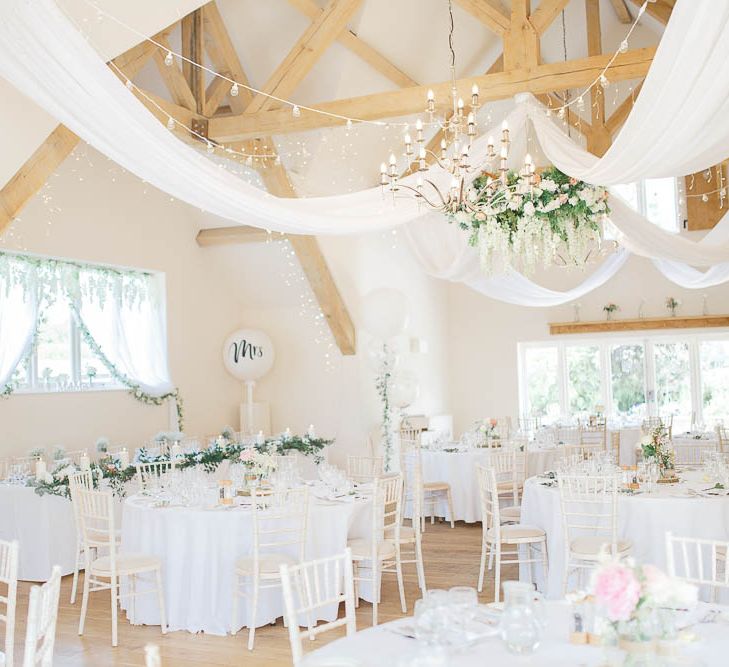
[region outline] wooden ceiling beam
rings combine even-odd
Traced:
[[[530,16],[530,22],[534,30],[541,36],[549,27],[564,8],[569,0],[541,0],[538,7]]]
[[[203,64],[204,60],[204,30],[202,9],[198,8],[184,17],[181,22],[181,44],[183,57],[195,63]],[[187,60],[182,60],[182,72],[195,100],[197,113],[202,114],[205,108],[205,72],[200,68],[195,66]]]
[[[508,71],[515,70],[528,70],[537,66],[540,61],[540,43],[539,34],[535,29],[530,19],[531,9],[531,0],[512,0],[509,29],[503,36],[504,56],[504,69]]]
[[[351,30],[345,28],[336,38],[342,45],[355,54],[374,69],[400,87],[405,87],[417,85],[416,81],[397,67],[383,55],[360,38]],[[290,4],[314,22],[324,10],[313,0],[288,0]]]
[[[456,0],[456,3],[463,9],[476,18],[499,36],[503,36],[510,28],[510,16],[509,12],[499,0]]]
[[[203,229],[198,232],[196,239],[199,246],[206,247],[224,245],[237,245],[242,244],[267,242],[273,239],[279,239],[288,238],[288,235],[277,234],[273,235],[263,229],[255,227],[243,225],[236,225],[224,227]]]
[[[575,60],[540,65],[530,70],[507,71],[461,79],[456,82],[460,95],[465,99],[469,97],[472,84],[477,83],[481,91],[480,97],[483,102],[511,97],[520,92],[537,94],[589,85],[603,70],[611,56],[601,55]],[[437,100],[444,110],[451,93],[451,81],[412,87],[399,90],[319,104],[316,108],[348,118],[368,120],[377,120],[421,113],[428,88],[433,88]],[[299,118],[293,117],[290,109],[279,109],[264,112],[210,119],[210,137],[223,143],[265,135],[297,132],[345,124],[343,119],[304,111]],[[646,76],[655,52],[655,47],[631,50],[617,56],[609,72],[612,81],[640,78]]]
[[[363,0],[330,0],[326,7],[301,36],[261,89],[265,94],[283,98],[289,98],[323,53],[342,31]],[[256,96],[246,110],[246,114],[252,114],[276,106],[276,101],[263,94]]]
[[[666,26],[675,5],[675,0],[654,0],[648,2],[646,11],[651,16]],[[631,3],[637,7],[642,6],[644,0],[630,0]]]
[[[153,55],[155,63],[164,83],[170,94],[175,104],[186,108],[193,112],[197,112],[197,101],[182,70],[176,61],[169,65],[165,63],[166,53],[159,49],[155,49]],[[169,51],[171,47],[166,37],[157,40],[163,47]]]
[[[17,216],[30,199],[41,189],[51,175],[74,149],[80,141],[79,137],[60,123],[4,186],[0,191],[0,235]],[[130,49],[113,60],[123,77],[130,78],[140,71],[158,49],[146,41]],[[164,37],[164,31],[154,37]]]
[[[611,144],[612,138],[606,127],[605,108],[605,94],[603,89],[599,84],[592,88],[590,95],[591,131],[587,138],[587,150],[598,156],[603,156]],[[585,0],[588,54],[592,56],[602,54],[602,40],[600,6],[600,0]]]
[[[631,24],[633,20],[630,12],[626,4],[625,0],[610,0],[611,4],[618,19],[622,24]]]

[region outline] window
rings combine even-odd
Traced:
[[[658,179],[648,179],[639,182],[614,186],[613,189],[626,200],[629,205],[659,227],[672,232],[678,232],[680,228],[680,219],[681,215],[676,178],[660,178]]]
[[[557,365],[558,361],[557,346],[553,347],[532,347],[527,350],[525,355],[527,394],[528,407],[526,414],[535,417],[547,417],[547,421],[557,419],[560,413],[559,388],[557,378]]]
[[[596,346],[568,346],[566,350],[566,355],[568,378],[568,392],[570,413],[589,413],[594,411],[595,406],[604,403],[601,397],[601,388],[600,349]]]
[[[542,416],[545,423],[561,418],[593,414],[601,408],[611,417],[634,423],[647,416],[673,417],[674,432],[684,432],[697,425],[711,430],[718,420],[729,423],[729,332],[709,335],[697,334],[673,335],[659,334],[638,340],[621,335],[592,339],[571,337],[554,343],[519,343],[520,375],[520,403],[524,416]]]
[[[26,363],[19,366],[15,376],[18,390],[36,392],[73,391],[95,388],[118,388],[122,386],[111,377],[106,368],[83,340],[67,302],[64,298],[60,298],[44,309],[34,353]]]

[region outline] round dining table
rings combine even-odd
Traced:
[[[712,489],[716,483],[699,470],[686,470],[679,473],[680,482],[672,484],[656,484],[649,490],[644,486],[639,491],[618,494],[618,537],[632,541],[632,556],[640,563],[651,563],[662,569],[666,568],[665,534],[669,531],[678,536],[729,541],[729,491],[722,489]],[[565,566],[565,538],[561,514],[559,491],[554,480],[532,476],[526,481],[521,506],[521,524],[540,527],[546,532],[549,564],[547,582],[542,581],[541,568],[535,568],[536,584],[548,598],[560,598],[563,594],[563,577]],[[529,581],[528,568],[523,568],[522,577]]]
[[[37,494],[34,487],[21,484],[0,483],[0,539],[8,541],[19,541],[19,565],[18,576],[20,580],[41,582],[49,580],[53,565],[60,565],[63,576],[74,571],[76,551],[76,532],[72,504],[67,498],[49,494],[41,496]]]
[[[169,629],[222,635],[249,625],[247,598],[242,598],[239,607],[238,628],[231,628],[235,562],[239,557],[251,555],[253,546],[253,511],[250,504],[237,504],[231,507],[217,505],[190,507],[166,505],[149,496],[138,494],[125,499],[122,520],[121,552],[155,555],[161,559],[164,594]],[[348,538],[368,537],[371,530],[371,502],[368,498],[325,500],[317,498],[310,494],[305,560],[316,559],[342,553],[346,548]],[[134,624],[159,625],[161,621],[155,595],[142,595],[137,597],[133,610],[122,598],[129,620]],[[283,600],[280,588],[261,590],[256,618],[257,628],[283,616]],[[336,609],[331,609],[329,615],[336,618]],[[369,598],[363,589],[363,598]]]
[[[501,449],[477,448],[462,448],[454,444],[437,449],[423,449],[421,453],[423,477],[423,482],[446,482],[450,485],[453,503],[454,520],[472,523],[481,521],[481,507],[476,469],[477,464],[486,465],[491,451],[501,451]],[[553,469],[560,450],[555,447],[527,449],[527,477]],[[444,516],[448,522],[451,519],[446,500],[442,499],[437,503],[436,516]]]
[[[540,644],[532,655],[515,655],[509,652],[498,631],[492,631],[487,636],[458,651],[442,652],[415,639],[411,635],[413,619],[407,618],[380,625],[334,641],[319,649],[306,654],[301,667],[379,667],[386,664],[395,667],[482,667],[487,664],[502,667],[563,667],[567,666],[594,667],[623,664],[624,653],[615,649],[606,649],[600,646],[570,643],[568,639],[572,628],[572,606],[564,601],[548,601],[546,605],[546,625]],[[725,667],[729,648],[729,608],[701,603],[681,619],[683,626],[692,624],[691,635],[679,640],[674,648],[676,652],[675,661],[660,664],[711,667]],[[712,616],[712,622],[703,622],[711,608],[721,613]]]

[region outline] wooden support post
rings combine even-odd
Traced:
[[[199,8],[183,18],[181,22],[181,34],[182,56],[196,63],[204,63],[204,43],[203,10]],[[183,59],[182,66],[182,73],[195,100],[195,109],[198,114],[202,114],[205,109],[205,80],[204,71]]]
[[[605,108],[605,94],[603,89],[599,84],[592,88],[590,99],[591,105],[591,131],[587,138],[587,150],[598,156],[602,156],[607,151],[611,144],[611,136],[606,127]],[[600,8],[600,0],[585,0],[587,32],[588,56],[596,56],[602,54]]]

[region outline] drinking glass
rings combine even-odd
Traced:
[[[501,620],[501,633],[508,650],[512,653],[519,655],[531,654],[535,651],[540,642],[542,631],[542,622],[535,607],[535,594],[531,585],[524,582],[510,581],[504,583],[504,608]]]

